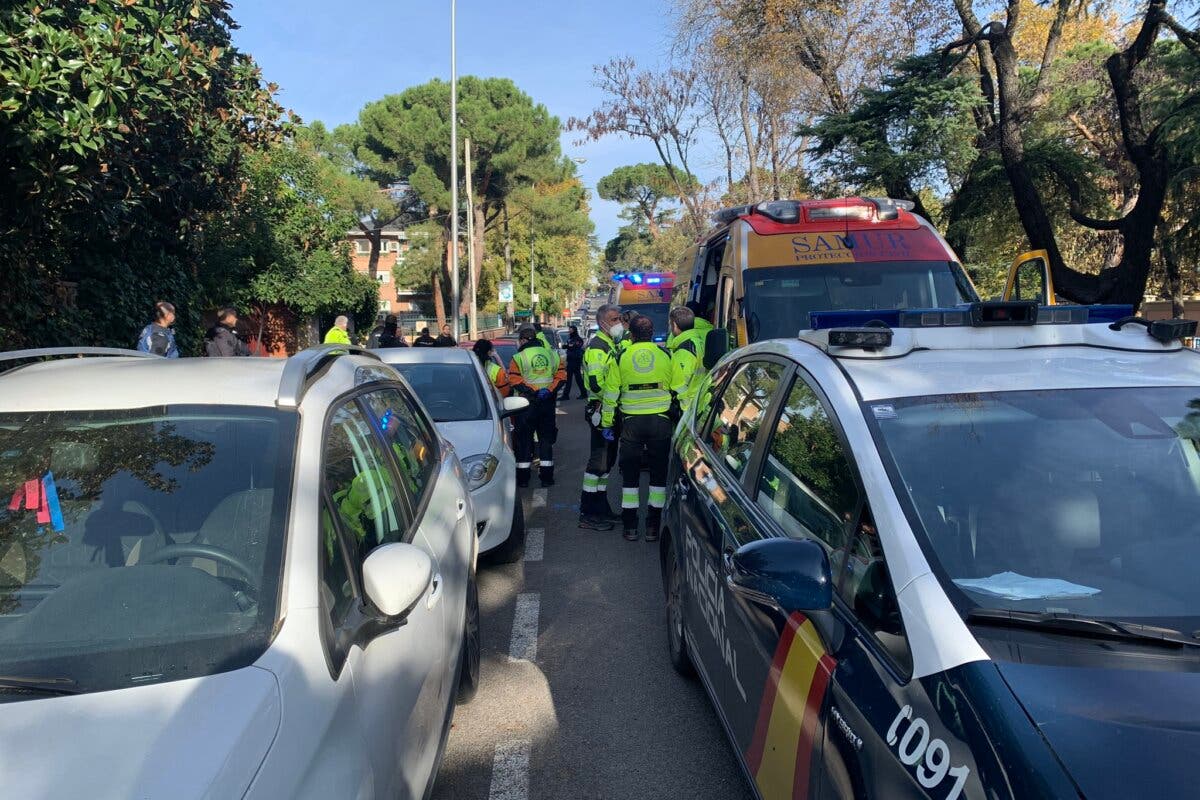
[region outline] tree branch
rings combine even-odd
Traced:
[[[1059,177],[1066,187],[1069,199],[1069,213],[1072,219],[1078,224],[1097,231],[1116,231],[1122,228],[1128,216],[1124,216],[1111,220],[1103,220],[1092,217],[1084,212],[1082,208],[1080,186],[1075,177],[1056,167],[1051,166],[1051,170]]]
[[[1167,11],[1163,10],[1160,14],[1161,23],[1172,31],[1180,42],[1192,53],[1194,57],[1200,60],[1200,34],[1187,28],[1180,23]]]

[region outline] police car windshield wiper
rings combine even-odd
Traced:
[[[967,621],[972,623],[1011,627],[1021,627],[1076,636],[1133,640],[1148,643],[1176,646],[1200,646],[1200,640],[1173,629],[1142,624],[1101,619],[1068,613],[1031,612],[1005,609],[980,607],[969,610],[966,616]]]
[[[23,692],[32,694],[53,695],[69,695],[78,694],[82,691],[77,685],[76,681],[69,678],[29,676],[14,676],[0,675],[0,693],[7,692]]]

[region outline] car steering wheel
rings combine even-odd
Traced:
[[[245,582],[257,592],[258,588],[258,577],[243,560],[229,551],[209,545],[192,543],[193,544],[175,544],[162,547],[141,560],[139,564],[153,564],[184,557],[202,558],[219,562],[238,572]]]

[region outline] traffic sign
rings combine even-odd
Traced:
[[[513,286],[513,282],[509,281],[501,281],[499,284],[499,302],[504,303],[513,302],[514,298]]]

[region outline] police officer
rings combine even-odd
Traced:
[[[695,395],[699,383],[705,372],[703,365],[705,341],[705,332],[696,328],[696,320],[694,312],[689,307],[677,307],[672,309],[669,316],[671,332],[668,347],[671,353],[672,369],[672,379],[671,388],[679,402],[680,410],[686,407]]]
[[[585,412],[590,431],[590,455],[584,472],[580,503],[579,528],[606,531],[614,527],[613,521],[618,515],[610,508],[607,496],[608,474],[616,462],[617,446],[616,439],[606,440],[602,434],[601,420],[604,388],[609,372],[617,369],[617,349],[624,336],[624,327],[619,306],[605,303],[597,309],[596,316],[598,331],[590,340],[583,353],[583,369],[587,403]],[[614,418],[612,428],[620,423]]]
[[[523,488],[529,485],[532,462],[534,436],[538,439],[539,477],[542,486],[554,485],[553,445],[556,436],[555,401],[559,388],[565,380],[565,372],[555,352],[541,344],[532,325],[524,324],[518,331],[519,348],[509,366],[508,374],[511,391],[530,400],[529,410],[517,417],[514,435],[517,466],[517,486]]]
[[[622,417],[622,428],[619,461],[622,478],[622,520],[625,540],[637,541],[640,475],[644,456],[649,470],[649,492],[646,522],[646,541],[657,541],[666,494],[665,486],[672,428],[669,414],[674,398],[671,388],[672,366],[669,354],[652,341],[654,334],[652,320],[640,315],[630,322],[632,343],[620,357],[617,369],[609,372],[606,380],[602,411],[602,425],[604,438],[615,439],[612,426],[618,406]]]

